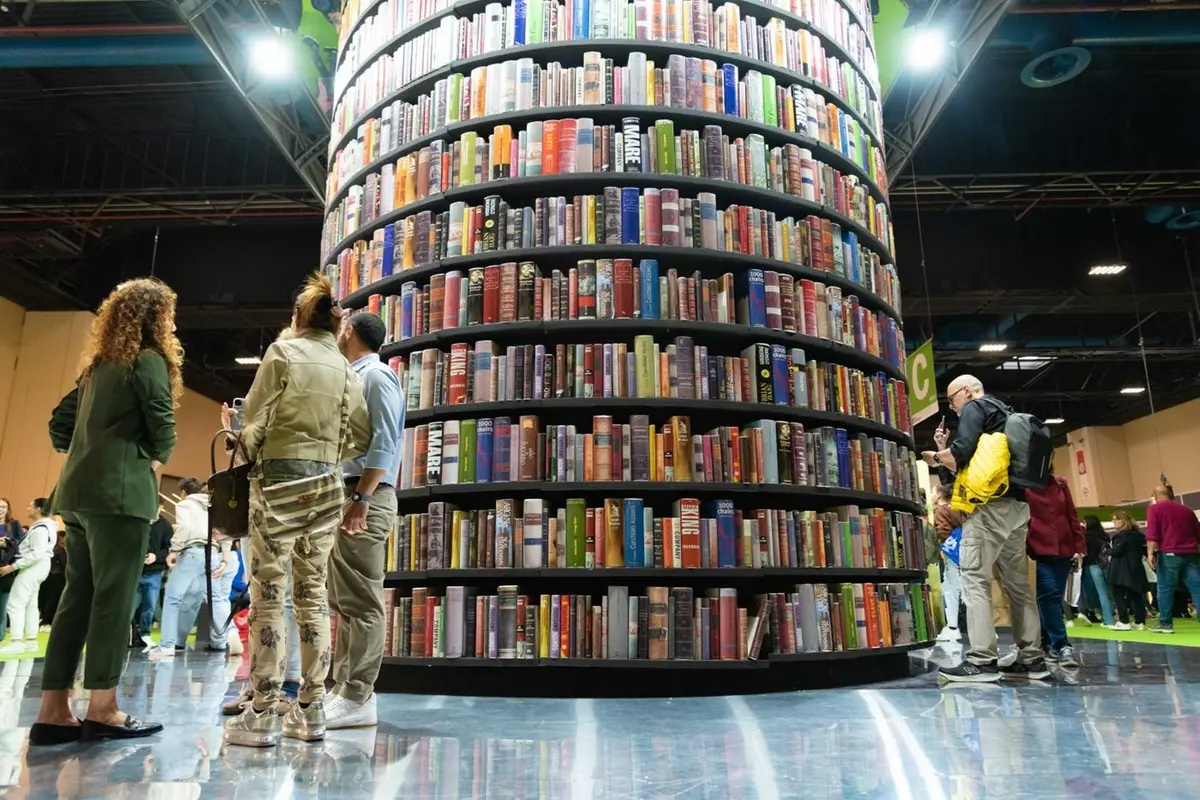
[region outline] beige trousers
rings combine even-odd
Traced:
[[[963,597],[967,609],[970,646],[966,658],[974,664],[994,663],[998,657],[997,637],[993,617],[991,594],[991,579],[994,567],[999,576],[1002,589],[1009,601],[1014,637],[1020,651],[1019,660],[1026,664],[1042,657],[1040,645],[1040,622],[1028,575],[1025,546],[1030,515],[1028,504],[1008,498],[998,498],[982,506],[964,521],[960,557]]]

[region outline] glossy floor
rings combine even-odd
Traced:
[[[1200,649],[1082,641],[1083,668],[1040,685],[993,685],[939,689],[930,669],[956,655],[939,649],[914,657],[911,678],[870,687],[742,697],[660,700],[526,700],[390,695],[381,697],[379,730],[334,732],[322,745],[287,745],[264,751],[222,747],[217,708],[241,662],[198,652],[155,666],[133,653],[121,691],[124,709],[167,724],[163,735],[138,742],[28,750],[27,732],[36,712],[41,661],[7,662],[0,667],[0,792],[6,798],[337,798],[851,798],[1090,798],[1200,798]]]

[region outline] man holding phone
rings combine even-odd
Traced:
[[[1041,631],[1037,608],[1029,583],[1026,564],[1026,543],[1030,514],[1023,489],[1011,485],[1003,496],[994,497],[971,513],[963,523],[959,563],[968,622],[970,647],[962,664],[938,671],[941,678],[953,682],[993,682],[1005,677],[1043,679],[1049,676],[1041,648]],[[1004,433],[1011,408],[985,393],[982,383],[975,376],[963,375],[952,381],[947,390],[947,401],[959,417],[959,426],[953,438],[942,423],[933,436],[938,450],[922,452],[922,458],[932,467],[936,467],[943,482],[954,483],[955,473],[967,468],[984,433]],[[1013,631],[1020,652],[1012,664],[999,667],[997,637],[992,613],[991,582],[993,567],[999,572],[1002,589],[1009,600]]]

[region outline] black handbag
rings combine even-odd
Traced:
[[[224,429],[217,432],[210,444],[210,465],[212,472],[207,482],[210,498],[208,518],[208,553],[219,550],[214,536],[218,534],[231,538],[241,538],[249,535],[249,516],[250,472],[254,465],[250,461],[239,432],[230,451],[229,467],[219,472],[216,467],[216,444],[219,439],[236,432]],[[211,559],[205,558],[206,592],[211,629],[218,633],[224,633],[237,609],[232,609],[228,618],[220,622],[213,616],[214,598]],[[239,465],[236,459],[240,451],[243,459]]]

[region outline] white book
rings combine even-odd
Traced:
[[[492,115],[500,113],[502,105],[503,83],[503,64],[494,63],[487,66],[486,71],[486,86],[487,90],[485,104],[485,114]]]
[[[449,420],[444,423],[443,432],[442,473],[441,485],[450,485],[459,483],[460,435],[460,420]]]
[[[500,109],[501,113],[517,110],[518,74],[518,62],[514,60],[504,62],[501,66],[501,77],[502,87],[500,102]]]
[[[488,53],[503,49],[504,13],[504,7],[499,3],[488,3],[485,8],[485,17],[483,29],[483,38],[482,53]]]
[[[516,104],[516,110],[525,110],[533,107],[533,80],[534,64],[533,59],[527,58],[517,59],[516,66],[517,81]]]
[[[527,568],[540,568],[544,566],[545,536],[543,521],[544,505],[542,499],[524,499],[523,504],[523,565]],[[519,426],[513,425],[514,430],[519,430]]]
[[[528,153],[526,161],[526,174],[532,176],[542,174],[543,137],[543,121],[531,121],[527,127],[528,137]]]
[[[591,173],[593,169],[594,125],[592,118],[578,118],[576,122],[576,147],[575,172],[580,173]]]
[[[410,458],[402,458],[400,486],[401,490],[411,489],[413,476],[413,460]],[[405,429],[403,436],[403,448],[402,452],[405,454],[413,454],[415,447],[415,428],[410,427]]]
[[[458,658],[463,656],[465,621],[464,586],[448,586],[446,590],[446,623],[444,631],[445,658]]]

